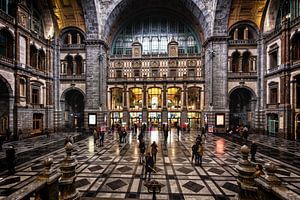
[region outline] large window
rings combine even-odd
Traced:
[[[201,88],[197,87],[190,87],[192,88],[188,88],[188,108],[191,110],[196,110],[194,109],[199,110],[200,108],[200,102],[201,92]]]
[[[114,110],[119,110],[123,108],[123,89],[121,88],[112,88],[111,91],[111,108]]]
[[[36,68],[37,68],[38,57],[38,53],[37,48],[33,45],[31,45],[30,48],[30,63],[31,67]]]
[[[67,75],[73,75],[74,71],[73,73],[73,57],[69,55],[68,56],[67,55],[65,59],[67,63]]]
[[[296,33],[298,34],[295,34],[292,40],[292,55],[293,61],[297,61],[300,60],[300,33]]]
[[[44,71],[45,71],[46,67],[45,64],[46,66],[46,59],[45,52],[43,50],[39,50],[38,57],[38,69]]]
[[[181,101],[181,90],[180,88],[172,87],[173,88],[168,88],[167,93],[168,94],[167,97],[168,108],[173,109],[180,109]]]
[[[251,53],[249,52],[245,52],[244,54],[243,52],[242,65],[242,71],[247,73],[248,72],[250,71],[250,59]]]
[[[274,68],[278,66],[278,48],[277,48],[273,49],[273,50],[269,52],[269,62],[270,68]]]
[[[240,53],[236,51],[237,52],[232,53],[232,64],[231,68],[232,72],[239,72],[240,60]]]
[[[9,31],[5,29],[1,29],[3,30],[0,30],[0,55],[5,57],[12,58],[13,58],[13,38]]]
[[[43,114],[33,114],[33,129],[34,133],[38,133],[42,131],[43,127]]]
[[[127,55],[131,54],[131,46],[134,41],[138,40],[142,45],[142,54],[163,54],[167,53],[167,46],[169,42],[173,39],[178,41],[179,47],[179,53],[186,54],[200,53],[200,44],[197,38],[195,33],[189,26],[189,25],[182,22],[175,17],[171,16],[157,16],[153,15],[144,18],[140,18],[126,25],[120,30],[118,34],[114,40],[112,50],[113,54],[118,54]]]
[[[160,88],[150,88],[148,91],[148,108],[154,109],[158,109],[161,108],[162,102],[162,93]]]
[[[142,89],[140,88],[132,88],[130,89],[129,90],[129,96],[130,108],[133,109],[137,109],[142,108]]]
[[[269,102],[270,104],[274,104],[274,105],[278,103],[278,83],[270,83],[269,86]]]
[[[32,104],[35,105],[40,104],[40,96],[39,98],[40,94],[40,89],[37,87],[33,86],[32,89]]]
[[[81,75],[83,72],[83,66],[82,57],[80,55],[76,55],[78,56],[75,56],[76,66],[76,73],[77,75]]]

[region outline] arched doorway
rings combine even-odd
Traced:
[[[230,108],[230,127],[241,126],[241,125],[251,127],[253,127],[253,115],[255,107],[253,103],[254,96],[252,92],[249,89],[245,88],[238,88],[231,92],[230,97],[229,110]]]
[[[0,116],[0,134],[5,134],[7,128],[8,130],[9,128],[9,124],[10,100],[9,101],[10,93],[10,89],[5,81],[6,80],[1,77],[0,78]]]
[[[71,89],[65,93],[64,111],[65,127],[66,129],[71,131],[72,130],[80,129],[83,127],[84,117],[84,96],[82,92],[76,89]]]

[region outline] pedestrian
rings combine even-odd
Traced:
[[[99,144],[100,146],[104,146],[104,138],[105,132],[103,131],[101,131],[99,137]]]
[[[251,161],[256,162],[255,156],[257,151],[257,143],[256,145],[255,141],[252,141],[250,153],[251,155]]]
[[[139,143],[140,155],[140,164],[143,164],[144,163],[144,159],[145,149],[146,151],[145,141],[143,140]]]
[[[45,128],[44,132],[45,132],[46,137],[49,138],[50,136],[48,128]]]
[[[136,135],[137,133],[137,131],[138,127],[136,123],[134,123],[134,129]]]
[[[2,152],[2,148],[5,138],[5,136],[0,134],[0,149]]]
[[[19,129],[18,132],[18,138],[19,140],[23,140],[23,133],[21,129]]]
[[[9,175],[13,175],[15,172],[15,158],[16,158],[15,154],[15,150],[13,145],[10,145],[8,149],[6,150],[6,154],[7,166]]]
[[[6,140],[9,141],[10,139],[11,133],[10,129],[7,128],[6,131]]]
[[[168,125],[167,124],[163,124],[163,129],[164,137],[164,141],[165,145],[167,145],[168,135]]]
[[[126,143],[126,140],[127,134],[126,130],[123,126],[121,135],[122,139],[122,143]]]
[[[177,135],[179,139],[180,130],[180,126],[177,122]]]
[[[142,131],[138,136],[139,143],[141,143],[144,137],[142,133]]]
[[[206,133],[205,135],[206,131],[205,133],[205,127],[203,125],[201,128],[201,137],[204,137],[202,136],[206,137]]]
[[[198,134],[197,139],[196,137],[196,142],[201,143],[202,142],[202,138],[201,135]]]
[[[145,179],[147,178],[147,174],[149,174],[148,178],[148,182],[149,180],[150,182],[151,174],[154,170],[154,161],[152,155],[151,157],[149,152],[148,152],[145,159],[146,159],[145,170]]]
[[[257,177],[262,176],[260,175],[265,175],[265,173],[263,171],[263,166],[260,164],[256,164],[256,170],[254,176]]]
[[[157,147],[158,147],[155,141],[153,141],[153,143],[151,145],[151,152],[154,162],[156,162],[156,156],[158,151]]]
[[[204,152],[204,147],[200,142],[198,150],[198,160],[197,165],[202,166],[202,159]]]
[[[195,142],[195,143],[192,147],[192,157],[191,162],[193,165],[193,161],[195,158],[195,163],[197,163],[198,159],[198,154],[197,156],[198,152],[199,146],[197,142]]]
[[[94,143],[97,147],[98,134],[97,130],[95,127],[93,130]]]

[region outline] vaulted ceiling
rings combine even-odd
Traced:
[[[52,2],[54,15],[55,15],[59,30],[61,30],[66,27],[73,26],[77,27],[83,30],[84,31],[86,30],[82,8],[80,2],[77,0],[51,0]]]
[[[248,20],[253,22],[260,28],[262,18],[263,14],[266,4],[267,0],[232,0],[232,1],[229,20],[228,25],[228,27],[230,27],[234,24],[239,21]]]

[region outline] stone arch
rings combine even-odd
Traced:
[[[113,4],[107,5],[106,10],[106,18],[101,20],[105,21],[101,27],[101,37],[110,43],[113,37],[116,33],[120,23],[124,22],[127,17],[132,15],[132,10],[135,10],[135,13],[144,12],[149,9],[158,8],[167,9],[172,11],[179,12],[184,15],[190,15],[185,17],[192,20],[191,21],[195,23],[200,36],[200,40],[204,41],[210,34],[210,24],[208,23],[209,19],[211,13],[208,10],[204,2],[202,1],[188,0],[184,1],[180,0],[175,0],[171,2],[165,0],[161,1],[157,0],[144,0],[140,1],[134,0],[116,0]],[[190,12],[183,12],[187,10]],[[175,8],[176,6],[177,10]]]
[[[61,107],[63,111],[64,127],[67,131],[73,131],[77,129],[81,129],[83,127],[84,123],[84,118],[85,102],[86,96],[84,92],[79,88],[75,87],[70,87],[72,88],[67,88],[62,94],[60,99]]]
[[[101,39],[100,38],[99,29],[100,23],[101,25],[100,18],[99,13],[100,13],[99,9],[100,5],[99,5],[95,2],[101,2],[103,1],[87,0],[81,0],[82,9],[83,9],[84,16],[86,27],[87,32],[86,33],[86,39],[91,40]],[[104,11],[103,14],[105,13]]]
[[[256,99],[256,95],[254,91],[250,88],[246,86],[240,87],[239,86],[234,88],[229,92],[229,102],[230,120],[229,120],[231,128],[242,125],[252,128],[256,127],[253,119],[255,117]]]
[[[232,0],[223,0],[221,1],[217,1],[217,5],[215,7],[214,20],[213,31],[213,35],[220,36],[226,36],[227,34],[229,18],[231,6]]]
[[[1,75],[0,76],[0,92],[1,90],[0,97],[0,134],[5,134],[6,130],[7,129],[8,129],[12,130],[13,126],[13,114],[12,116],[13,110],[13,106],[14,100],[13,95],[13,91],[8,81]]]

